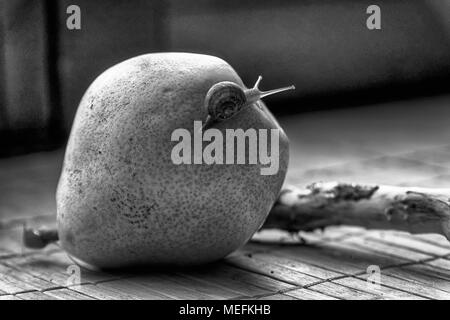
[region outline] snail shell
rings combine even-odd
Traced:
[[[208,92],[205,99],[205,107],[209,115],[216,121],[223,121],[230,118],[241,110],[246,103],[247,99],[244,90],[240,86],[235,83],[227,81],[223,81],[212,86]]]

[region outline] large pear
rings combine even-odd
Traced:
[[[224,133],[226,129],[279,129],[279,171],[272,175],[261,175],[261,168],[268,165],[254,164],[174,164],[171,158],[172,149],[178,142],[171,142],[171,136],[175,129],[185,128],[193,135],[195,121],[204,121],[208,115],[204,107],[205,96],[213,85],[222,81],[231,81],[246,88],[233,68],[223,60],[213,56],[184,53],[159,53],[138,56],[117,64],[104,72],[90,86],[80,102],[67,146],[63,168],[57,191],[57,215],[59,236],[63,248],[74,258],[95,267],[107,268],[142,265],[189,265],[210,262],[224,257],[246,243],[262,224],[277,197],[285,177],[288,163],[288,139],[277,122],[260,100],[228,120],[213,125]]]

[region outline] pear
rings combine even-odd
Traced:
[[[262,164],[175,164],[171,157],[172,149],[178,143],[170,139],[175,129],[184,128],[194,135],[194,121],[202,121],[209,116],[204,106],[205,97],[212,86],[223,81],[232,82],[245,89],[243,82],[233,68],[223,60],[213,56],[185,53],[156,53],[143,55],[126,60],[106,70],[88,88],[79,105],[66,150],[63,168],[57,190],[57,213],[58,233],[61,245],[76,261],[100,268],[112,268],[145,265],[192,265],[210,262],[223,258],[246,243],[261,226],[278,196],[285,177],[289,158],[288,139],[273,116],[260,99],[243,109],[235,116],[225,121],[214,123],[212,127],[223,132],[227,129],[279,129],[279,170],[273,175],[261,175]]]

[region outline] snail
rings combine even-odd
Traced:
[[[217,83],[210,88],[207,93],[205,99],[204,106],[208,114],[202,129],[205,130],[211,127],[214,122],[221,122],[231,118],[245,108],[250,106],[259,100],[270,95],[286,91],[295,89],[295,85],[267,91],[260,91],[259,86],[263,76],[259,76],[254,86],[249,89],[244,89],[236,83],[229,81],[224,81]]]

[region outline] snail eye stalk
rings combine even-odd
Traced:
[[[247,103],[250,104],[256,102],[256,101],[268,96],[286,91],[295,89],[294,85],[289,86],[280,88],[267,91],[262,91],[259,89],[259,85],[262,80],[262,76],[260,75],[257,80],[253,88],[252,88],[245,90],[245,94],[247,98]]]

